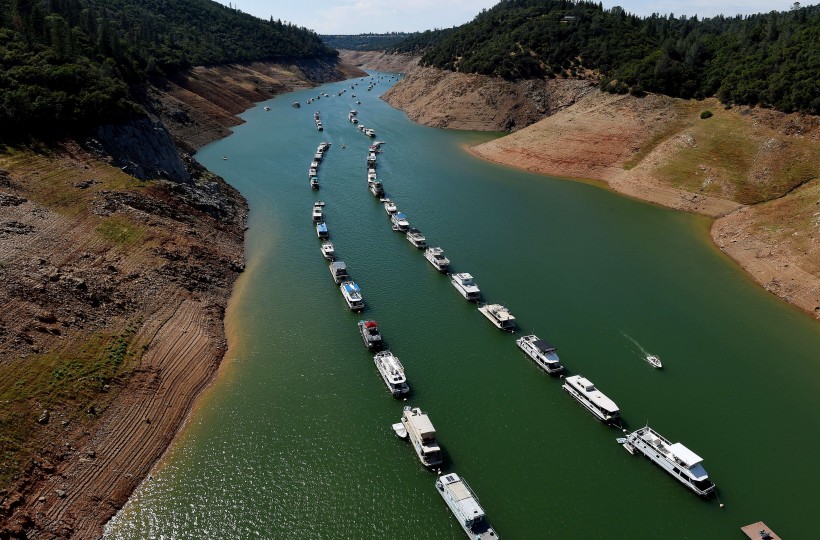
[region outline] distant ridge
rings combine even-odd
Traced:
[[[167,76],[196,65],[210,65],[260,60],[294,60],[320,58],[336,59],[337,52],[325,46],[315,32],[276,20],[262,20],[210,0],[61,0],[57,1],[20,0],[13,2],[0,2],[0,121],[4,127],[2,137],[57,135],[143,114],[136,90],[150,78]]]
[[[641,95],[647,91],[683,98],[701,98],[717,96],[723,103],[770,106],[783,111],[820,112],[820,57],[817,44],[820,40],[820,6],[799,7],[799,2],[789,11],[755,15],[704,19],[658,15],[640,18],[617,7],[605,10],[599,2],[556,0],[501,0],[497,5],[478,14],[474,20],[457,28],[413,35],[394,47],[399,52],[424,51],[420,64],[463,73],[475,73],[511,79],[567,77],[596,80],[605,91]]]

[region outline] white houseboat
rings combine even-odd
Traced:
[[[398,231],[405,232],[410,228],[409,222],[406,215],[402,212],[398,212],[391,215],[392,227],[394,231]]]
[[[420,249],[426,248],[427,246],[426,238],[424,236],[418,229],[414,228],[410,228],[406,233],[406,237],[409,242],[414,246]]]
[[[471,540],[494,539],[500,538],[486,520],[485,513],[474,493],[464,480],[454,473],[439,476],[435,483],[436,488],[458,521],[464,531]]]
[[[409,393],[409,389],[403,367],[398,358],[388,350],[377,353],[374,357],[374,362],[388,389],[394,397],[400,397]]]
[[[530,335],[519,338],[516,342],[519,348],[539,366],[543,370],[549,374],[556,374],[561,372],[565,369],[560,363],[559,357],[556,352],[556,348],[544,340],[542,340],[535,335]]]
[[[593,383],[579,374],[565,378],[562,387],[568,393],[597,418],[601,421],[609,424],[620,422],[620,413],[616,404],[609,398],[597,389]]]
[[[466,299],[469,301],[479,301],[481,296],[480,290],[475,283],[471,274],[467,273],[455,273],[450,276],[451,282],[456,290]]]
[[[356,283],[352,281],[341,282],[340,289],[345,300],[351,311],[362,311],[364,308],[364,304],[362,295],[360,289]]]
[[[714,483],[708,478],[708,474],[702,465],[702,458],[680,443],[672,443],[648,426],[626,434],[626,438],[617,439],[630,453],[639,452],[661,467],[680,482],[697,494],[705,497],[714,492],[716,488]]]
[[[425,250],[424,253],[425,258],[440,272],[444,273],[450,270],[450,262],[448,258],[444,256],[443,249],[439,247],[430,247]]]
[[[500,329],[505,331],[514,332],[516,327],[515,318],[505,306],[498,304],[485,304],[478,307],[478,310],[495,326]]]
[[[434,467],[442,463],[442,452],[436,440],[436,432],[427,414],[422,412],[420,408],[413,408],[406,406],[403,411],[401,422],[407,431],[408,437],[414,448],[420,461],[427,467]]]

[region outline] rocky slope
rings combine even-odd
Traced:
[[[7,148],[0,152],[0,440],[0,538],[99,538],[104,524],[124,503],[172,441],[203,388],[212,380],[226,349],[223,315],[235,280],[244,267],[243,244],[247,204],[236,190],[198,165],[187,153],[225,134],[240,121],[233,116],[256,102],[291,89],[362,74],[353,67],[308,63],[295,66],[264,64],[203,68],[146,90],[146,105],[153,118],[122,125],[101,127],[92,139],[55,145]]]

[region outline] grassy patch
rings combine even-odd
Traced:
[[[72,426],[93,422],[105,408],[132,369],[142,352],[134,341],[134,328],[130,327],[118,334],[95,334],[83,343],[79,343],[68,349],[19,359],[0,365],[0,485],[7,485],[22,464],[49,442],[49,434],[62,427],[59,423],[65,420]],[[48,426],[40,426],[37,422],[40,414],[47,409],[52,412]],[[111,385],[107,393],[103,388],[106,384]]]
[[[111,243],[117,246],[126,247],[133,246],[141,242],[145,236],[146,232],[144,227],[136,225],[125,219],[118,217],[107,217],[97,226],[96,231],[104,238]]]
[[[744,192],[748,186],[746,181],[753,166],[758,149],[757,144],[752,137],[746,121],[737,114],[714,114],[709,122],[699,122],[686,131],[693,141],[692,145],[685,146],[675,153],[668,162],[656,171],[657,177],[665,183],[684,190],[703,193],[746,202],[752,195]]]
[[[4,147],[0,156],[0,168],[8,170],[25,191],[27,197],[37,203],[69,216],[76,216],[87,210],[89,201],[97,191],[104,189],[111,190],[118,190],[142,187],[145,183],[128,175],[118,168],[87,155],[77,147],[45,147],[39,145],[30,147]],[[87,189],[81,189],[76,186],[89,180],[94,182]]]

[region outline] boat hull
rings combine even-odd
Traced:
[[[603,423],[610,425],[619,422],[619,416],[609,416],[605,415],[591,404],[574,388],[565,382],[562,387],[562,388],[597,419]]]

